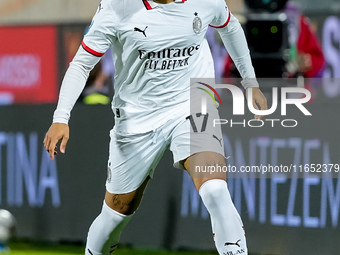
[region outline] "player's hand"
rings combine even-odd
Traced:
[[[54,160],[54,157],[57,153],[56,148],[57,150],[57,144],[61,139],[60,150],[61,153],[65,153],[66,145],[69,138],[69,127],[67,124],[59,123],[53,123],[50,127],[47,133],[46,132],[45,138],[43,142],[45,148],[50,155],[51,160]]]
[[[252,99],[253,107],[258,110],[267,110],[268,108],[267,104],[267,100],[259,88],[255,87],[253,88],[252,89]],[[255,119],[261,119],[265,116],[261,115],[254,115]],[[246,89],[246,95],[248,101],[248,90],[249,88]]]

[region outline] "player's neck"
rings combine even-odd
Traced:
[[[175,0],[153,0],[154,2],[162,4],[168,4],[174,1]]]

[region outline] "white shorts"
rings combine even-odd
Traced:
[[[210,151],[224,155],[224,145],[222,139],[222,134],[220,126],[214,128],[212,124],[214,118],[219,118],[217,108],[210,112],[207,120],[202,116],[195,114],[188,116],[183,116],[179,118],[170,120],[162,126],[153,131],[141,134],[121,135],[116,132],[114,127],[110,133],[110,142],[108,166],[108,176],[106,184],[107,191],[114,194],[123,194],[131,192],[137,189],[149,175],[152,179],[155,169],[166,149],[170,149],[173,154],[174,167],[184,170],[183,161],[197,152]]]

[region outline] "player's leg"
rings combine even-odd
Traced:
[[[143,134],[123,135],[116,133],[114,128],[110,134],[111,139],[110,144],[110,150],[108,164],[108,177],[106,183],[106,190],[105,199],[102,210],[100,214],[91,225],[88,235],[85,255],[89,255],[110,254],[117,246],[122,230],[126,226],[139,205],[148,182],[153,175],[154,170],[165,150],[167,145],[159,134],[159,130],[154,131]]]
[[[118,244],[122,230],[123,230],[130,220],[133,214],[137,209],[142,199],[146,187],[150,178],[149,176],[137,190],[124,194],[112,194],[106,191],[105,198],[101,212],[93,222],[88,233],[85,254],[88,255],[111,254],[116,248]]]
[[[133,214],[137,209],[141,201],[144,194],[145,189],[149,180],[151,180],[150,179],[149,175],[147,178],[140,187],[136,190],[132,192],[125,194],[113,194],[106,191],[105,198],[105,203],[112,209],[122,214],[127,215]]]
[[[200,152],[189,157],[184,163],[184,167],[189,173],[210,215],[211,219],[213,234],[216,247],[220,255],[244,254],[248,254],[247,249],[245,234],[242,221],[231,199],[227,186],[225,173],[222,171],[217,171],[213,173],[208,173],[202,174],[195,171],[197,166],[203,167],[204,166],[215,166],[215,171],[218,166],[222,168],[225,164],[225,158],[221,154],[214,152]]]

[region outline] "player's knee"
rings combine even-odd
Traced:
[[[204,203],[207,207],[214,206],[218,206],[218,205],[223,197],[230,197],[230,195],[227,187],[227,183],[223,180],[216,179],[212,179],[207,181],[203,183],[199,191],[199,193],[202,198]]]
[[[144,181],[140,186],[140,187],[133,191],[128,193],[122,194],[114,194],[107,191],[106,192],[105,197],[105,201],[108,206],[115,211],[124,215],[130,215],[134,213],[138,208],[141,202],[145,190],[149,180],[150,180],[150,177],[147,177]]]
[[[123,194],[111,194],[107,192],[105,199],[106,204],[113,210],[121,214],[126,215],[130,215],[134,213],[138,208],[139,205],[141,201],[142,196],[135,193]]]
[[[111,204],[110,207],[112,210],[117,212],[123,215],[130,215],[134,213],[138,208],[139,203],[137,201],[133,200],[131,201],[122,201],[121,203],[115,204]]]

